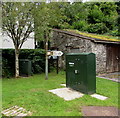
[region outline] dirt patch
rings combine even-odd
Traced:
[[[83,106],[82,108],[82,112],[84,116],[120,116],[118,115],[120,112],[120,110],[115,107],[109,107],[95,106]]]
[[[37,92],[42,90],[39,88],[34,88],[29,90],[31,91],[29,92]]]

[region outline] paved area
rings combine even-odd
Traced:
[[[104,74],[97,76],[97,77],[110,80],[117,82],[120,82],[120,72],[116,72],[112,73]]]
[[[78,91],[74,90],[70,88],[60,88],[56,89],[50,90],[48,91],[51,92],[56,95],[62,98],[67,101],[82,97],[84,94]],[[103,96],[95,93],[95,94],[90,95],[90,96],[100,100],[106,100],[108,97]],[[67,86],[64,84],[60,85],[63,86]]]
[[[16,116],[12,118],[17,118],[18,115],[19,117],[20,118],[26,116],[32,115],[31,114],[31,112],[26,110],[27,109],[21,108],[23,107],[21,107],[15,106],[11,107],[7,109],[2,111],[2,114],[6,116]]]
[[[72,100],[76,98],[79,98],[83,96],[84,94],[81,93],[76,91],[69,88],[60,88],[56,89],[50,90],[48,91],[53,93],[54,94],[55,94],[60,97],[67,101]]]
[[[89,96],[96,98],[100,100],[105,100],[109,97],[107,97],[97,94],[93,94]]]
[[[103,96],[95,93],[96,94],[89,95],[92,97],[96,98],[100,100],[106,100],[108,97]],[[59,84],[62,86],[66,87],[66,84]]]
[[[118,116],[118,111],[120,114],[120,110],[115,107],[110,107],[96,106],[83,106],[82,109],[83,116],[112,116],[110,117],[114,116]]]

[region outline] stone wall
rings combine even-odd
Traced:
[[[60,68],[64,68],[65,70],[65,54],[68,53],[79,53],[88,52],[92,52],[96,54],[96,71],[99,75],[99,73],[103,73],[106,72],[106,45],[101,43],[96,43],[92,41],[89,39],[83,39],[74,35],[71,35],[63,32],[55,31],[54,30],[51,44],[54,47],[58,47],[59,50],[65,53],[64,54],[62,57],[59,57],[59,66]]]
[[[97,43],[91,42],[92,52],[96,54],[96,72],[99,73],[105,73],[106,71],[106,45],[104,44]]]

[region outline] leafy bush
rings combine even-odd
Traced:
[[[2,66],[3,64],[2,68],[3,66],[2,71],[2,76],[9,78],[11,76],[13,76],[14,72],[13,68],[12,70],[7,59],[3,58],[2,59]]]
[[[119,29],[117,29],[110,31],[110,33],[109,34],[113,36],[119,36],[120,34],[118,30]]]
[[[73,24],[74,29],[77,29],[81,31],[86,31],[88,29],[88,25],[86,21],[82,20],[81,21],[75,22]]]
[[[19,57],[19,59],[27,59],[31,60],[32,64],[32,71],[35,75],[35,73],[40,73],[44,72],[45,66],[45,51],[40,49],[21,49]],[[9,77],[14,76],[15,72],[15,53],[14,49],[3,49],[2,52],[2,68],[3,66],[2,71],[2,76],[5,77]]]
[[[93,33],[103,34],[107,32],[108,32],[108,28],[106,27],[104,23],[97,23],[95,24],[90,24],[88,28],[88,32]]]
[[[8,77],[9,79],[9,77],[14,75],[15,71],[14,67],[15,69],[15,53],[14,49],[3,49],[2,52],[2,77]]]

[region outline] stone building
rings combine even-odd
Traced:
[[[63,56],[59,58],[59,67],[64,68],[65,68],[65,54],[68,53],[76,53],[91,52],[96,54],[96,70],[97,74],[107,73],[112,72],[120,72],[120,41],[116,41],[106,40],[99,39],[87,37],[82,35],[71,32],[55,29],[53,31],[53,35],[51,43],[52,48],[53,47],[57,47],[58,49],[59,50],[64,52],[64,54]]]

